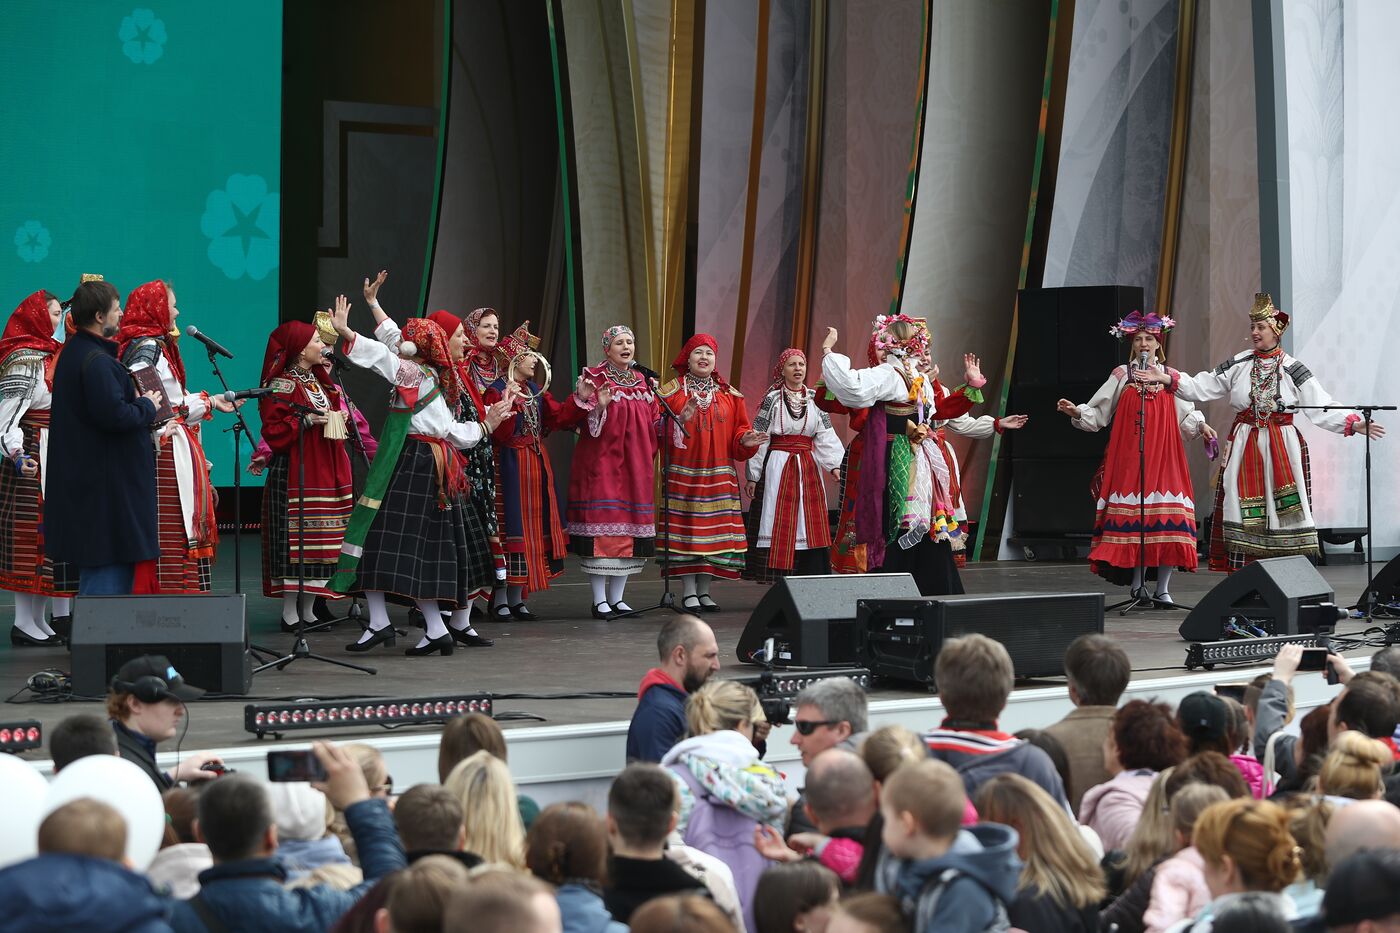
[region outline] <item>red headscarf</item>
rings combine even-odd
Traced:
[[[450,340],[458,328],[463,326],[463,322],[460,317],[445,310],[436,310],[429,315],[428,319],[438,324]]]
[[[718,348],[716,340],[709,334],[696,334],[688,340],[672,363],[672,368],[680,375],[684,376],[688,371],[689,367],[688,360],[691,353],[701,346],[708,346],[718,357]],[[712,374],[716,382],[722,385],[726,384],[716,365],[715,369]]]
[[[801,357],[805,362],[806,358],[805,352],[797,348],[788,348],[781,352],[772,373],[772,381],[770,385],[770,391],[779,388],[785,381],[783,369],[788,360],[795,357]]]
[[[455,408],[462,391],[460,375],[451,357],[446,335],[439,323],[427,318],[414,318],[407,321],[403,333],[403,339],[416,345],[416,355],[435,368],[446,400],[450,408]]]
[[[265,386],[294,366],[303,351],[317,333],[316,325],[300,321],[290,321],[282,324],[272,332],[269,338],[264,358],[260,385]],[[320,364],[312,368],[319,382],[327,386],[331,386],[326,365]]]
[[[182,387],[187,388],[185,370],[176,340],[171,334],[173,324],[171,320],[167,284],[160,280],[156,280],[137,287],[128,296],[118,335],[118,356],[124,356],[128,347],[133,341],[150,337],[160,338],[161,349],[170,366],[173,376]]]
[[[0,338],[0,365],[14,353],[21,350],[38,350],[49,354],[45,367],[45,384],[52,390],[53,368],[61,343],[53,338],[54,326],[48,311],[48,302],[52,297],[46,290],[40,290],[25,298],[10,317]]]

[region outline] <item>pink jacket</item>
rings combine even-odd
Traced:
[[[1156,773],[1146,769],[1123,771],[1109,780],[1086,791],[1080,806],[1079,821],[1094,830],[1102,841],[1105,851],[1122,850],[1139,820],[1146,798]]]
[[[1262,764],[1251,756],[1236,754],[1230,756],[1230,760],[1239,770],[1255,799],[1264,799],[1272,793],[1272,788],[1267,781]]]
[[[1145,933],[1162,933],[1181,921],[1193,917],[1213,899],[1203,876],[1204,860],[1195,847],[1187,847],[1158,866],[1153,879],[1149,906],[1144,915]]]

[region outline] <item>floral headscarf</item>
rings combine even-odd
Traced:
[[[601,345],[605,351],[609,348],[614,340],[619,336],[624,334],[635,337],[633,330],[626,325],[618,324],[610,327],[603,331],[601,339]]]
[[[784,384],[785,380],[783,370],[786,362],[795,357],[801,357],[805,362],[807,358],[805,352],[797,348],[787,348],[781,352],[772,372],[772,380],[770,384],[770,391],[778,388]]]
[[[171,318],[167,284],[160,279],[138,286],[128,296],[118,335],[118,355],[122,358],[133,341],[151,337],[159,338],[161,349],[169,364],[173,375],[181,387],[186,387],[186,373],[176,339],[171,333],[173,326]]]
[[[45,384],[52,391],[53,366],[62,344],[52,337],[55,329],[48,311],[48,301],[55,297],[43,289],[25,298],[10,317],[0,338],[0,365],[16,352],[25,349],[42,351],[49,354],[45,367]]]
[[[424,360],[437,371],[438,380],[449,408],[455,408],[461,395],[462,387],[460,375],[451,357],[446,335],[439,324],[427,318],[414,318],[407,321],[403,333],[403,341],[413,343],[414,354]]]

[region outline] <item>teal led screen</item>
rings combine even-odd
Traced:
[[[95,0],[6,0],[2,17],[11,61],[0,90],[6,128],[0,140],[0,317],[6,318],[25,296],[42,287],[66,300],[84,273],[101,274],[126,297],[135,286],[154,279],[168,280],[177,292],[180,329],[192,323],[224,344],[237,358],[220,361],[232,389],[257,386],[267,336],[278,323],[279,202],[282,40],[282,0],[163,0],[151,6]],[[204,443],[218,486],[233,483],[232,416],[218,415],[204,426]],[[219,390],[203,347],[190,337],[180,339],[191,392]],[[257,432],[256,406],[251,401],[242,409]]]

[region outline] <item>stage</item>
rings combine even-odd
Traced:
[[[398,697],[477,692],[499,695],[529,694],[540,698],[497,699],[495,712],[505,728],[590,724],[629,719],[635,702],[631,695],[644,672],[656,662],[654,636],[666,614],[658,611],[630,621],[603,622],[588,618],[590,592],[572,560],[564,576],[530,603],[540,622],[478,622],[478,630],[496,641],[494,648],[458,648],[451,657],[408,658],[401,652],[421,634],[415,629],[393,649],[353,656],[342,649],[360,632],[354,621],[308,636],[312,651],[377,667],[374,677],[311,660],[298,661],[284,671],[269,670],[254,678],[251,696],[192,702],[184,749],[240,746],[258,741],[242,728],[245,703],[306,698]],[[1110,603],[1124,596],[1123,591],[1106,586],[1081,563],[988,562],[969,566],[962,575],[968,593],[1056,593],[1103,591]],[[1185,674],[1185,645],[1175,632],[1185,612],[1159,610],[1123,616],[1110,612],[1104,629],[1130,653],[1136,682]],[[717,631],[724,677],[756,673],[758,668],[736,662],[734,645],[765,588],[746,582],[716,581],[711,592],[724,611],[704,617]],[[293,638],[279,631],[280,602],[262,597],[255,576],[258,566],[256,537],[245,537],[243,563],[252,641],[272,648],[290,647]],[[0,652],[0,695],[24,701],[26,678],[43,668],[69,668],[67,651],[6,646]],[[73,700],[65,703],[9,702],[0,713],[0,720],[37,719],[47,728],[76,712],[102,713],[99,702]],[[1318,568],[1342,602],[1353,600],[1366,581],[1362,564]],[[1171,591],[1178,601],[1193,602],[1223,578],[1219,573],[1174,574]],[[634,608],[657,602],[663,587],[654,572],[635,578],[626,595]],[[881,684],[872,693],[872,700],[929,698],[925,690]],[[215,592],[232,592],[232,553],[225,547],[215,573]],[[381,737],[387,734],[377,726],[329,730],[324,734],[347,738]],[[625,691],[627,698],[567,699],[560,695]],[[1054,679],[1018,683],[1017,692],[1064,684]],[[424,725],[395,730],[399,733],[436,733],[438,725]],[[1366,625],[1356,619],[1338,626],[1341,633],[1360,632]],[[406,610],[390,607],[396,626],[405,627]],[[286,738],[305,742],[309,733],[291,732]],[[1213,679],[1229,679],[1230,673],[1216,672]],[[25,757],[47,758],[40,750]]]

